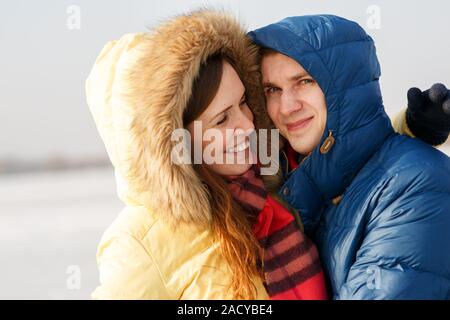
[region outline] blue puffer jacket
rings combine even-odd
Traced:
[[[327,122],[320,146],[331,133],[336,141],[329,153],[321,154],[319,145],[296,170],[288,173],[279,194],[300,212],[307,233],[316,241],[335,299],[450,299],[450,159],[439,151],[417,140],[396,134],[384,110],[379,84],[380,70],[373,41],[357,23],[335,16],[334,15],[291,17],[248,33],[259,46],[271,48],[298,61],[318,83],[326,96],[327,108]],[[340,202],[332,200],[341,195]]]

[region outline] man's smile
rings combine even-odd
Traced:
[[[288,131],[291,132],[297,131],[305,128],[311,123],[314,116],[312,116],[293,122],[287,123],[286,126]]]

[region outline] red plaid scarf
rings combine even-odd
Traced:
[[[255,235],[260,242],[264,250],[264,284],[271,299],[323,300],[327,298],[325,282],[319,259],[317,250],[314,245],[300,230],[295,219],[289,211],[267,193],[261,176],[259,166],[254,165],[244,175],[240,176],[227,177],[229,188],[235,200],[251,215],[257,217],[253,229]]]

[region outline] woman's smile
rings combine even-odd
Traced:
[[[245,140],[245,141],[241,143],[236,146],[226,149],[226,152],[224,153],[239,153],[244,151],[248,149],[250,145],[249,141],[247,140]]]

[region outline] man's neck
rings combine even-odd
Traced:
[[[296,151],[292,147],[289,143],[287,143],[285,149],[286,154],[288,159],[289,169],[289,171],[295,170],[301,163],[308,155],[301,154]]]

